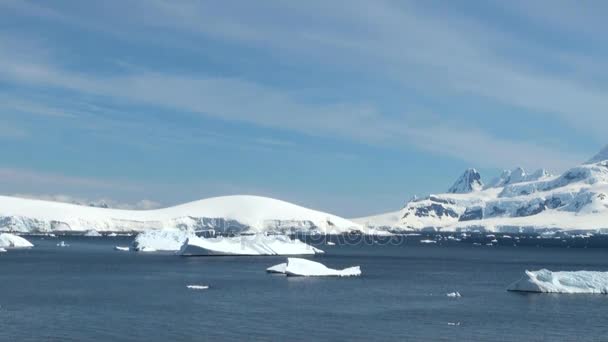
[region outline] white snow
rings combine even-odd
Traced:
[[[98,231],[94,230],[88,230],[84,235],[84,236],[89,237],[100,237],[102,236]]]
[[[0,235],[0,248],[29,248],[35,246],[32,244],[27,240],[26,239],[16,235],[7,233],[3,233],[1,234]]]
[[[465,231],[494,232],[511,234],[541,232],[549,230],[564,231],[583,231],[595,233],[607,233],[608,211],[608,159],[601,157],[603,161],[573,167],[559,176],[552,176],[542,169],[530,175],[520,168],[506,172],[501,176],[505,180],[497,181],[494,186],[466,193],[455,193],[435,194],[408,202],[401,210],[373,216],[352,219],[370,229],[405,233],[413,230],[450,231],[461,232]]]
[[[269,273],[274,273],[285,274],[287,263],[282,263],[270,267],[265,270]]]
[[[282,233],[301,232],[306,233],[337,234],[354,231],[366,231],[363,227],[353,222],[334,215],[306,208],[283,201],[265,197],[241,195],[210,198],[163,209],[147,210],[125,210],[101,208],[56,202],[5,196],[0,196],[0,230],[44,233],[73,231],[82,232],[90,230],[110,232],[139,232],[151,229],[174,228],[186,228],[196,230],[214,230],[220,233],[243,232],[264,233]]]
[[[553,272],[546,269],[542,269],[538,271],[525,271],[525,276],[520,280],[512,284],[508,287],[508,291],[538,292],[549,293],[578,293],[601,294],[608,294],[608,272],[586,271],[571,271]]]
[[[130,251],[130,248],[127,246],[115,246],[114,249],[118,251]]]
[[[190,236],[183,244],[180,249],[180,255],[189,256],[222,255],[312,255],[324,252],[297,239],[291,239],[287,236],[280,236],[253,235],[251,236],[224,237],[206,238],[202,238],[194,236]]]
[[[193,232],[179,229],[155,229],[146,231],[137,235],[134,240],[132,246],[135,251],[149,252],[162,251],[178,251],[187,239],[194,236]]]
[[[202,290],[209,289],[209,286],[205,285],[187,285],[186,287],[189,289],[198,290]]]
[[[299,258],[288,258],[285,270],[285,274],[289,276],[335,276],[342,277],[359,276],[362,274],[359,266],[350,267],[342,270],[332,269],[327,267],[321,263]]]

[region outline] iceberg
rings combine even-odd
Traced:
[[[186,286],[188,289],[197,290],[205,290],[209,288],[209,286],[205,285],[188,285]]]
[[[55,245],[58,247],[69,247],[70,245],[66,243],[64,242],[66,241],[62,241],[59,243]]]
[[[321,263],[299,258],[288,258],[285,269],[285,274],[288,276],[307,276],[305,277],[314,276],[314,277],[321,276],[336,276],[341,277],[360,276],[361,274],[360,266],[349,267],[342,270],[332,269],[327,267]]]
[[[586,271],[571,271],[553,272],[546,269],[542,269],[537,271],[525,271],[525,276],[508,287],[508,291],[530,292],[551,293],[571,293],[608,294],[608,272]]]
[[[114,249],[118,251],[129,251],[130,249],[130,248],[126,246],[122,247],[124,246],[115,246]]]
[[[453,298],[457,298],[461,297],[461,294],[458,292],[450,292],[452,293],[447,293],[446,296],[449,297]]]
[[[35,246],[26,239],[16,235],[8,233],[2,233],[0,236],[0,248],[29,248]]]
[[[165,229],[155,229],[146,231],[137,235],[132,244],[134,250],[144,252],[169,251],[179,251],[182,246],[187,239],[194,236],[194,233],[186,230],[169,228]]]
[[[287,263],[282,263],[274,266],[272,266],[266,269],[267,272],[270,273],[285,274]]]
[[[8,251],[4,248],[0,248],[0,253],[4,253]]]
[[[276,236],[254,235],[252,236],[224,237],[208,238],[202,238],[194,236],[188,237],[181,247],[179,253],[181,256],[199,256],[222,255],[312,255],[324,252],[297,239],[291,239],[287,236]]]
[[[94,230],[88,230],[84,235],[84,236],[89,237],[100,237],[102,236],[98,231]]]
[[[419,241],[421,242],[419,243],[426,244],[434,244],[438,242],[434,240],[424,239]]]

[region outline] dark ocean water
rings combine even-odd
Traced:
[[[353,245],[321,246],[328,254],[313,259],[335,268],[361,265],[364,275],[359,278],[289,278],[265,273],[265,268],[284,261],[282,257],[183,257],[113,251],[113,245],[129,245],[130,238],[98,238],[68,237],[55,239],[31,237],[36,248],[29,250],[13,250],[0,255],[0,341],[251,341],[255,340],[272,341],[537,341],[545,340],[574,341],[608,341],[608,295],[561,295],[512,293],[505,290],[508,285],[521,277],[525,269],[578,270],[582,269],[608,271],[608,248],[569,248],[526,246],[477,246],[461,243],[438,245],[423,245],[411,240],[398,245]],[[185,288],[191,284],[209,285],[211,289],[198,291]],[[454,291],[461,292],[462,298],[450,298],[445,295]],[[56,247],[59,240],[65,240],[69,247]]]

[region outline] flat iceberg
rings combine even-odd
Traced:
[[[299,258],[288,258],[286,263],[285,274],[288,276],[335,276],[342,277],[359,276],[362,274],[359,266],[350,267],[342,270],[332,269],[327,267],[321,263]]]
[[[586,271],[570,271],[554,272],[546,269],[542,269],[537,271],[525,271],[525,276],[520,280],[512,284],[508,287],[508,291],[534,292],[551,293],[578,293],[601,294],[608,294],[608,272]]]
[[[125,246],[115,246],[114,249],[118,251],[129,251],[130,249],[129,247]]]
[[[324,252],[297,239],[291,239],[287,236],[279,235],[275,236],[255,235],[250,236],[203,238],[192,236],[188,237],[181,247],[179,254],[185,256],[235,255],[312,255]]]
[[[132,244],[134,250],[144,252],[169,251],[179,251],[182,246],[187,239],[194,236],[194,233],[186,230],[176,229],[168,228],[170,229],[156,229],[148,230],[137,235]]]
[[[205,285],[187,285],[188,290],[189,289],[196,290],[205,290],[209,288],[209,286]]]
[[[16,235],[8,233],[2,233],[0,236],[0,248],[29,248],[35,246],[26,239]]]
[[[272,273],[285,274],[287,263],[282,263],[268,268],[265,270],[269,273]]]

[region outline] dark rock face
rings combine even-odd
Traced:
[[[503,215],[505,212],[506,214],[506,210],[498,207],[499,206],[493,206],[489,214],[487,215],[491,217]]]
[[[483,209],[480,207],[474,207],[470,208],[467,208],[465,212],[459,219],[459,221],[464,221],[479,220],[483,218]]]
[[[554,209],[559,207],[563,205],[563,204],[560,198],[556,197],[552,197],[547,199],[546,199],[544,203],[545,206],[550,209]]]
[[[532,204],[522,207],[518,208],[515,215],[517,217],[522,217],[535,215],[545,210],[546,208],[545,204],[544,203],[541,203],[537,204]]]
[[[455,218],[459,216],[453,209],[444,207],[443,205],[437,203],[433,203],[428,206],[416,208],[415,212],[415,216],[422,217],[427,217],[434,213],[438,217],[448,216]]]
[[[443,198],[432,195],[430,195],[428,199],[434,202],[446,204],[451,204],[453,205],[457,203],[454,200],[448,199]]]

